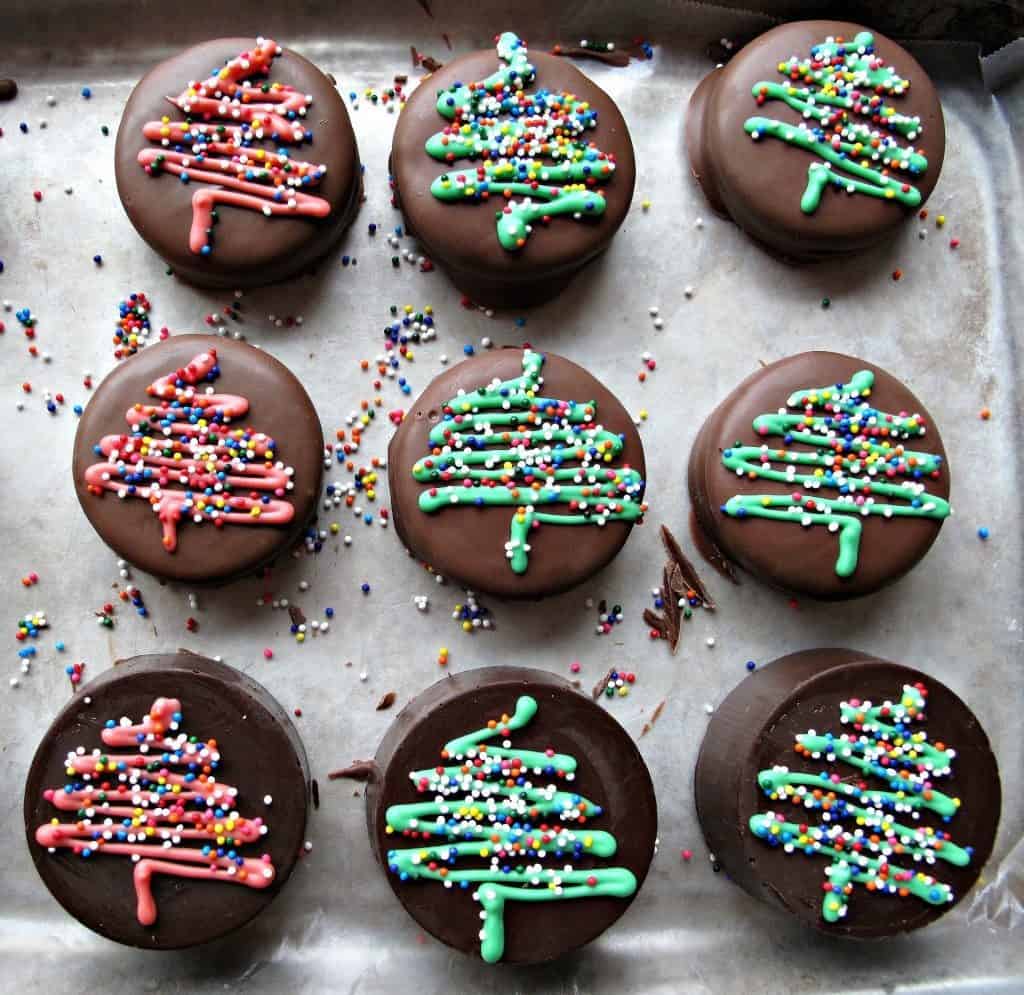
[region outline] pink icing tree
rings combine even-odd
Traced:
[[[152,926],[158,917],[150,880],[156,874],[208,881],[229,882],[257,889],[269,887],[276,873],[268,853],[257,858],[241,856],[238,852],[245,845],[257,843],[268,830],[261,818],[244,818],[235,810],[238,789],[216,779],[221,756],[215,738],[202,743],[180,730],[182,715],[180,700],[158,698],[140,724],[132,724],[129,718],[108,721],[100,736],[106,749],[71,751],[67,758],[68,784],[44,791],[44,797],[60,812],[77,814],[74,822],[62,822],[58,817],[36,829],[36,842],[52,852],[67,848],[86,860],[100,854],[131,858],[139,923]]]
[[[220,373],[214,348],[195,357],[191,363],[157,380],[146,389],[154,404],[136,404],[125,413],[131,433],[105,436],[93,449],[102,460],[88,467],[84,475],[88,490],[99,497],[109,490],[123,499],[140,498],[149,502],[163,527],[163,544],[168,553],[176,550],[178,524],[186,517],[197,523],[210,521],[218,528],[228,525],[280,525],[292,521],[295,507],[284,497],[292,487],[293,469],[276,460],[274,439],[250,428],[236,428],[233,423],[249,411],[249,401],[242,396],[214,393],[211,385],[204,393],[199,386],[215,381]]]
[[[319,185],[327,167],[292,158],[284,145],[301,145],[312,137],[302,122],[313,99],[288,85],[266,81],[274,59],[282,50],[272,39],[257,38],[255,47],[237,56],[205,81],[190,81],[179,96],[166,98],[186,117],[184,121],[172,121],[169,116],[144,124],[144,137],[160,147],[140,150],[137,161],[151,177],[166,172],[178,177],[182,183],[204,183],[192,196],[193,214],[189,243],[192,253],[207,255],[212,251],[212,231],[218,203],[258,211],[266,216],[295,215],[319,218],[329,215],[332,207],[326,199],[304,191]],[[273,142],[272,150],[263,146]]]

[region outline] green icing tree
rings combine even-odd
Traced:
[[[946,831],[915,824],[921,812],[933,812],[946,822],[957,814],[961,801],[934,789],[932,781],[948,776],[956,753],[942,744],[929,744],[927,734],[914,726],[924,718],[926,687],[905,684],[901,699],[876,706],[855,699],[840,705],[841,723],[853,729],[849,733],[820,735],[812,731],[797,736],[794,751],[807,760],[844,764],[855,772],[800,773],[780,765],[758,773],[758,785],[772,801],[793,803],[800,811],[791,822],[778,810],[750,817],[750,831],[773,847],[783,846],[785,853],[827,857],[830,861],[823,886],[822,916],[833,924],[846,916],[853,887],[858,884],[873,893],[915,897],[935,906],[954,901],[952,889],[931,875],[906,865],[934,866],[937,861],[960,867],[969,865],[973,849],[956,845]],[[811,813],[821,813],[821,823],[811,824]]]
[[[635,522],[642,518],[644,482],[636,470],[611,465],[624,446],[623,437],[597,424],[597,403],[540,397],[544,355],[527,349],[523,354],[523,375],[515,379],[495,382],[471,393],[461,393],[444,404],[440,421],[429,432],[432,453],[418,461],[411,470],[416,481],[433,485],[419,494],[419,509],[431,514],[452,506],[515,507],[506,554],[514,573],[525,573],[528,564],[530,531],[541,524],[602,526],[613,520]],[[566,514],[543,510],[556,504],[568,506]]]
[[[388,869],[403,881],[436,882],[447,888],[474,889],[473,898],[482,906],[481,957],[489,963],[500,961],[505,949],[504,909],[507,902],[549,902],[601,896],[632,897],[638,885],[634,874],[625,868],[566,869],[566,864],[582,859],[614,857],[618,846],[615,837],[605,831],[568,827],[602,816],[601,806],[567,789],[574,778],[577,762],[571,755],[511,748],[510,734],[527,726],[539,710],[537,700],[525,695],[518,698],[514,713],[445,744],[441,757],[448,765],[413,771],[408,775],[418,791],[432,800],[388,807],[386,832],[425,840],[421,845],[387,851]],[[459,867],[469,859],[483,864],[478,867]],[[492,739],[500,739],[500,746],[487,746]]]
[[[743,127],[755,141],[767,135],[811,152],[825,161],[809,165],[807,186],[801,200],[801,209],[809,215],[817,210],[825,187],[830,183],[846,191],[897,201],[907,207],[918,207],[922,198],[918,189],[902,178],[891,175],[894,170],[916,178],[927,170],[928,160],[911,146],[902,147],[895,136],[914,141],[922,131],[921,118],[901,115],[885,100],[902,96],[911,85],[875,54],[873,35],[861,31],[850,45],[831,38],[811,48],[810,59],[793,58],[778,64],[778,72],[789,79],[789,83],[755,82],[752,93],[760,107],[769,99],[780,100],[801,114],[804,120],[798,125],[761,116],[749,117]]]
[[[839,550],[835,571],[841,577],[850,577],[857,568],[863,517],[944,519],[951,513],[947,500],[927,492],[924,480],[938,478],[943,461],[940,455],[906,449],[902,440],[924,436],[926,427],[920,415],[890,414],[871,407],[868,400],[874,384],[874,373],[859,370],[848,383],[798,390],[787,399],[787,407],[803,409],[801,414],[784,411],[756,416],[752,426],[760,436],[783,436],[784,449],[737,444],[722,451],[723,465],[743,477],[779,482],[795,489],[785,494],[735,495],[720,510],[735,518],[759,517],[806,526],[821,525],[838,534]],[[835,499],[818,496],[821,489],[837,492]],[[798,444],[810,449],[793,449]]]
[[[523,89],[537,78],[535,67],[529,62],[527,48],[515,34],[504,32],[497,41],[497,54],[505,65],[481,82],[459,83],[438,93],[437,111],[453,123],[427,140],[425,149],[431,157],[449,164],[465,158],[481,161],[477,167],[445,172],[430,185],[433,196],[448,203],[464,200],[475,202],[504,199],[504,206],[496,212],[498,241],[508,251],[523,247],[536,221],[546,222],[555,215],[570,215],[576,219],[601,216],[606,208],[605,198],[594,187],[612,179],[615,161],[585,138],[586,132],[597,126],[597,112],[570,93],[541,90],[528,94]]]

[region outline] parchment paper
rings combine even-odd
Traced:
[[[710,65],[707,46],[766,28],[764,16],[670,3],[549,5],[524,1],[497,19],[481,4],[434,3],[432,18],[417,4],[211,7],[194,2],[15,3],[0,10],[0,74],[18,79],[20,97],[0,107],[0,297],[37,314],[38,345],[53,361],[32,360],[12,311],[0,342],[0,536],[9,644],[0,696],[0,838],[3,842],[0,948],[7,986],[30,995],[46,992],[464,992],[1014,992],[1024,990],[1020,936],[1022,800],[1020,715],[1022,648],[1020,331],[1022,87],[985,91],[975,48],[964,44],[916,46],[940,88],[949,132],[946,162],[925,223],[909,223],[895,241],[850,261],[794,269],[772,258],[706,207],[680,154],[685,101]],[[609,385],[633,413],[644,408],[651,512],[611,567],[584,588],[535,607],[485,602],[496,621],[495,631],[466,636],[449,616],[464,592],[436,583],[403,552],[392,530],[366,526],[343,507],[322,515],[342,527],[319,554],[282,562],[266,586],[258,578],[197,597],[134,573],[151,615],[146,621],[119,606],[115,629],[99,628],[92,613],[115,594],[118,567],[77,508],[68,471],[83,371],[98,379],[113,366],[111,339],[119,299],[141,289],[153,300],[153,329],[196,330],[231,297],[178,285],[130,227],[113,189],[113,134],[130,87],[154,61],[189,43],[223,34],[269,34],[333,72],[343,93],[385,88],[411,68],[409,44],[441,60],[480,47],[505,28],[517,30],[536,47],[588,38],[651,40],[656,57],[623,69],[583,65],[622,107],[637,146],[638,180],[633,210],[609,252],[550,306],[519,316],[466,310],[442,274],[392,263],[386,235],[401,220],[389,205],[386,163],[394,117],[362,95],[353,116],[366,173],[366,202],[343,245],[314,277],[244,296],[243,333],[290,365],[311,392],[329,437],[373,390],[357,361],[379,354],[390,304],[434,305],[438,337],[400,371],[414,387],[408,398],[390,380],[358,458],[383,457],[392,427],[385,412],[407,406],[448,358],[455,363],[466,344],[529,342],[579,360]],[[489,969],[424,938],[395,901],[367,843],[359,785],[325,779],[328,771],[372,754],[394,713],[373,710],[384,691],[397,691],[396,709],[442,674],[435,657],[447,645],[452,671],[501,662],[542,666],[564,674],[579,659],[586,689],[616,663],[639,674],[631,697],[603,702],[636,737],[663,699],[661,720],[639,741],[659,793],[661,847],[641,895],[615,929],[581,954],[540,970]],[[710,867],[692,808],[692,768],[711,706],[744,676],[747,659],[763,663],[798,648],[841,643],[917,666],[940,677],[969,702],[989,732],[1003,772],[1004,813],[995,855],[975,896],[922,934],[868,947],[816,936],[749,898]],[[120,657],[179,646],[218,655],[265,683],[298,718],[320,786],[321,806],[310,822],[312,849],[281,896],[253,926],[214,946],[164,957],[118,948],[68,919],[36,878],[23,836],[21,793],[29,760],[51,717],[70,692],[64,665],[82,659],[94,675]],[[903,377],[932,410],[951,456],[954,514],[922,566],[890,590],[853,604],[796,606],[750,580],[735,588],[704,570],[720,609],[686,624],[677,658],[650,641],[641,618],[663,564],[656,526],[665,521],[689,548],[684,464],[695,432],[715,403],[758,364],[807,348],[833,348],[869,358]],[[317,617],[334,607],[332,632],[297,646],[288,634],[288,613],[255,606],[265,587]],[[16,619],[39,607],[51,620],[31,674],[17,688]],[[588,598],[622,604],[626,617],[610,636],[598,637]],[[64,392],[68,401],[55,417],[44,410],[43,390]],[[303,315],[302,327],[274,328],[267,315]],[[636,378],[645,349],[658,361],[644,384]],[[656,332],[647,308],[659,306],[665,328]],[[431,597],[426,614],[412,604],[421,592]],[[32,570],[41,580],[29,589],[19,579]]]

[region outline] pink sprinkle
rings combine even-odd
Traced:
[[[687,849],[683,849],[681,852],[681,856],[684,861],[689,862],[692,858],[693,855],[691,850]]]
[[[263,654],[265,659],[269,660],[273,658],[273,651],[268,647],[263,650]]]
[[[579,673],[581,669],[581,664],[577,661],[575,661],[570,664],[570,669],[572,673]]]

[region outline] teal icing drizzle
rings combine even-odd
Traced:
[[[831,183],[851,194],[856,193],[897,201],[910,209],[921,204],[921,191],[903,179],[888,174],[891,169],[917,176],[927,171],[928,159],[912,146],[902,147],[893,135],[915,140],[922,131],[920,118],[899,114],[884,98],[902,96],[911,85],[875,54],[873,35],[861,31],[850,46],[831,39],[812,47],[809,59],[801,61],[795,56],[777,66],[779,73],[790,78],[788,83],[760,81],[754,84],[752,93],[760,107],[768,100],[780,100],[805,118],[799,126],[756,115],[744,121],[744,129],[755,141],[768,135],[818,155],[825,162],[813,162],[808,168],[808,182],[801,199],[801,210],[810,215],[818,209],[825,188]]]
[[[441,756],[449,765],[413,771],[408,775],[418,790],[432,801],[389,806],[386,812],[386,832],[423,840],[422,845],[387,851],[388,869],[403,881],[430,881],[467,890],[476,885],[473,897],[482,907],[481,957],[490,964],[502,959],[505,947],[504,908],[507,902],[547,902],[603,896],[630,897],[637,889],[636,877],[627,868],[574,869],[567,865],[589,857],[612,858],[618,849],[615,837],[605,831],[567,827],[573,823],[589,822],[603,814],[601,806],[565,788],[573,780],[577,764],[575,757],[554,752],[512,749],[509,736],[528,725],[538,711],[537,700],[525,695],[518,698],[514,712],[447,743]],[[459,867],[466,858],[487,862],[485,867]],[[498,738],[501,746],[487,745]]]
[[[955,750],[928,742],[926,732],[913,730],[913,723],[923,721],[927,688],[919,684],[904,685],[901,699],[878,706],[856,700],[840,703],[840,722],[853,728],[853,733],[819,735],[812,730],[796,737],[795,752],[809,760],[825,759],[829,764],[842,763],[882,782],[885,788],[873,788],[864,780],[852,782],[827,769],[817,774],[794,772],[781,765],[758,773],[758,786],[772,801],[787,802],[821,814],[821,824],[809,825],[804,814],[794,823],[775,811],[750,817],[750,831],[772,846],[782,846],[785,852],[827,856],[831,861],[823,887],[822,916],[831,924],[847,916],[850,895],[856,883],[875,893],[915,897],[935,906],[954,901],[952,889],[925,872],[899,866],[893,859],[932,866],[938,860],[960,867],[969,865],[973,848],[956,845],[947,832],[927,826],[907,826],[928,810],[948,822],[959,810],[960,800],[935,790],[933,780],[950,775]]]
[[[594,187],[611,179],[615,168],[614,160],[584,138],[585,132],[597,127],[597,112],[570,93],[542,90],[527,95],[523,89],[537,78],[525,45],[514,33],[506,32],[498,40],[496,52],[505,65],[479,83],[458,83],[438,93],[437,112],[453,123],[427,140],[425,147],[430,157],[449,164],[461,159],[481,160],[480,166],[441,174],[431,185],[432,196],[447,203],[468,200],[475,202],[504,198],[505,204],[496,214],[498,240],[505,250],[520,250],[530,235],[535,222],[566,214],[576,219],[600,217],[606,209],[605,199]]]
[[[451,506],[515,507],[505,552],[514,573],[524,574],[528,565],[530,532],[541,524],[602,526],[610,521],[638,522],[643,516],[644,481],[635,469],[610,465],[624,446],[623,437],[597,424],[597,403],[547,398],[539,395],[544,355],[527,349],[523,354],[523,376],[493,383],[472,392],[462,393],[444,403],[441,420],[429,431],[431,453],[412,466],[414,480],[433,485],[419,494],[419,509],[430,514]],[[568,505],[568,513],[556,513],[542,510],[553,505]]]
[[[788,494],[735,495],[720,510],[734,518],[757,517],[803,525],[824,525],[832,532],[838,532],[839,550],[834,572],[841,577],[849,577],[856,571],[864,516],[873,515],[888,519],[905,517],[941,520],[952,514],[948,501],[927,491],[924,478],[938,478],[943,460],[936,454],[905,449],[902,440],[924,436],[926,427],[920,415],[890,414],[871,407],[868,400],[874,384],[874,374],[867,370],[855,373],[849,383],[798,390],[787,399],[787,408],[803,408],[803,415],[784,411],[760,415],[752,421],[754,430],[761,436],[783,436],[784,449],[738,444],[723,451],[722,464],[739,475],[778,482],[802,489]],[[839,496],[831,500],[815,494],[823,488],[836,491]],[[794,444],[811,447],[811,451],[793,449]],[[772,464],[783,464],[785,469],[776,469]],[[814,468],[800,473],[798,467]]]

